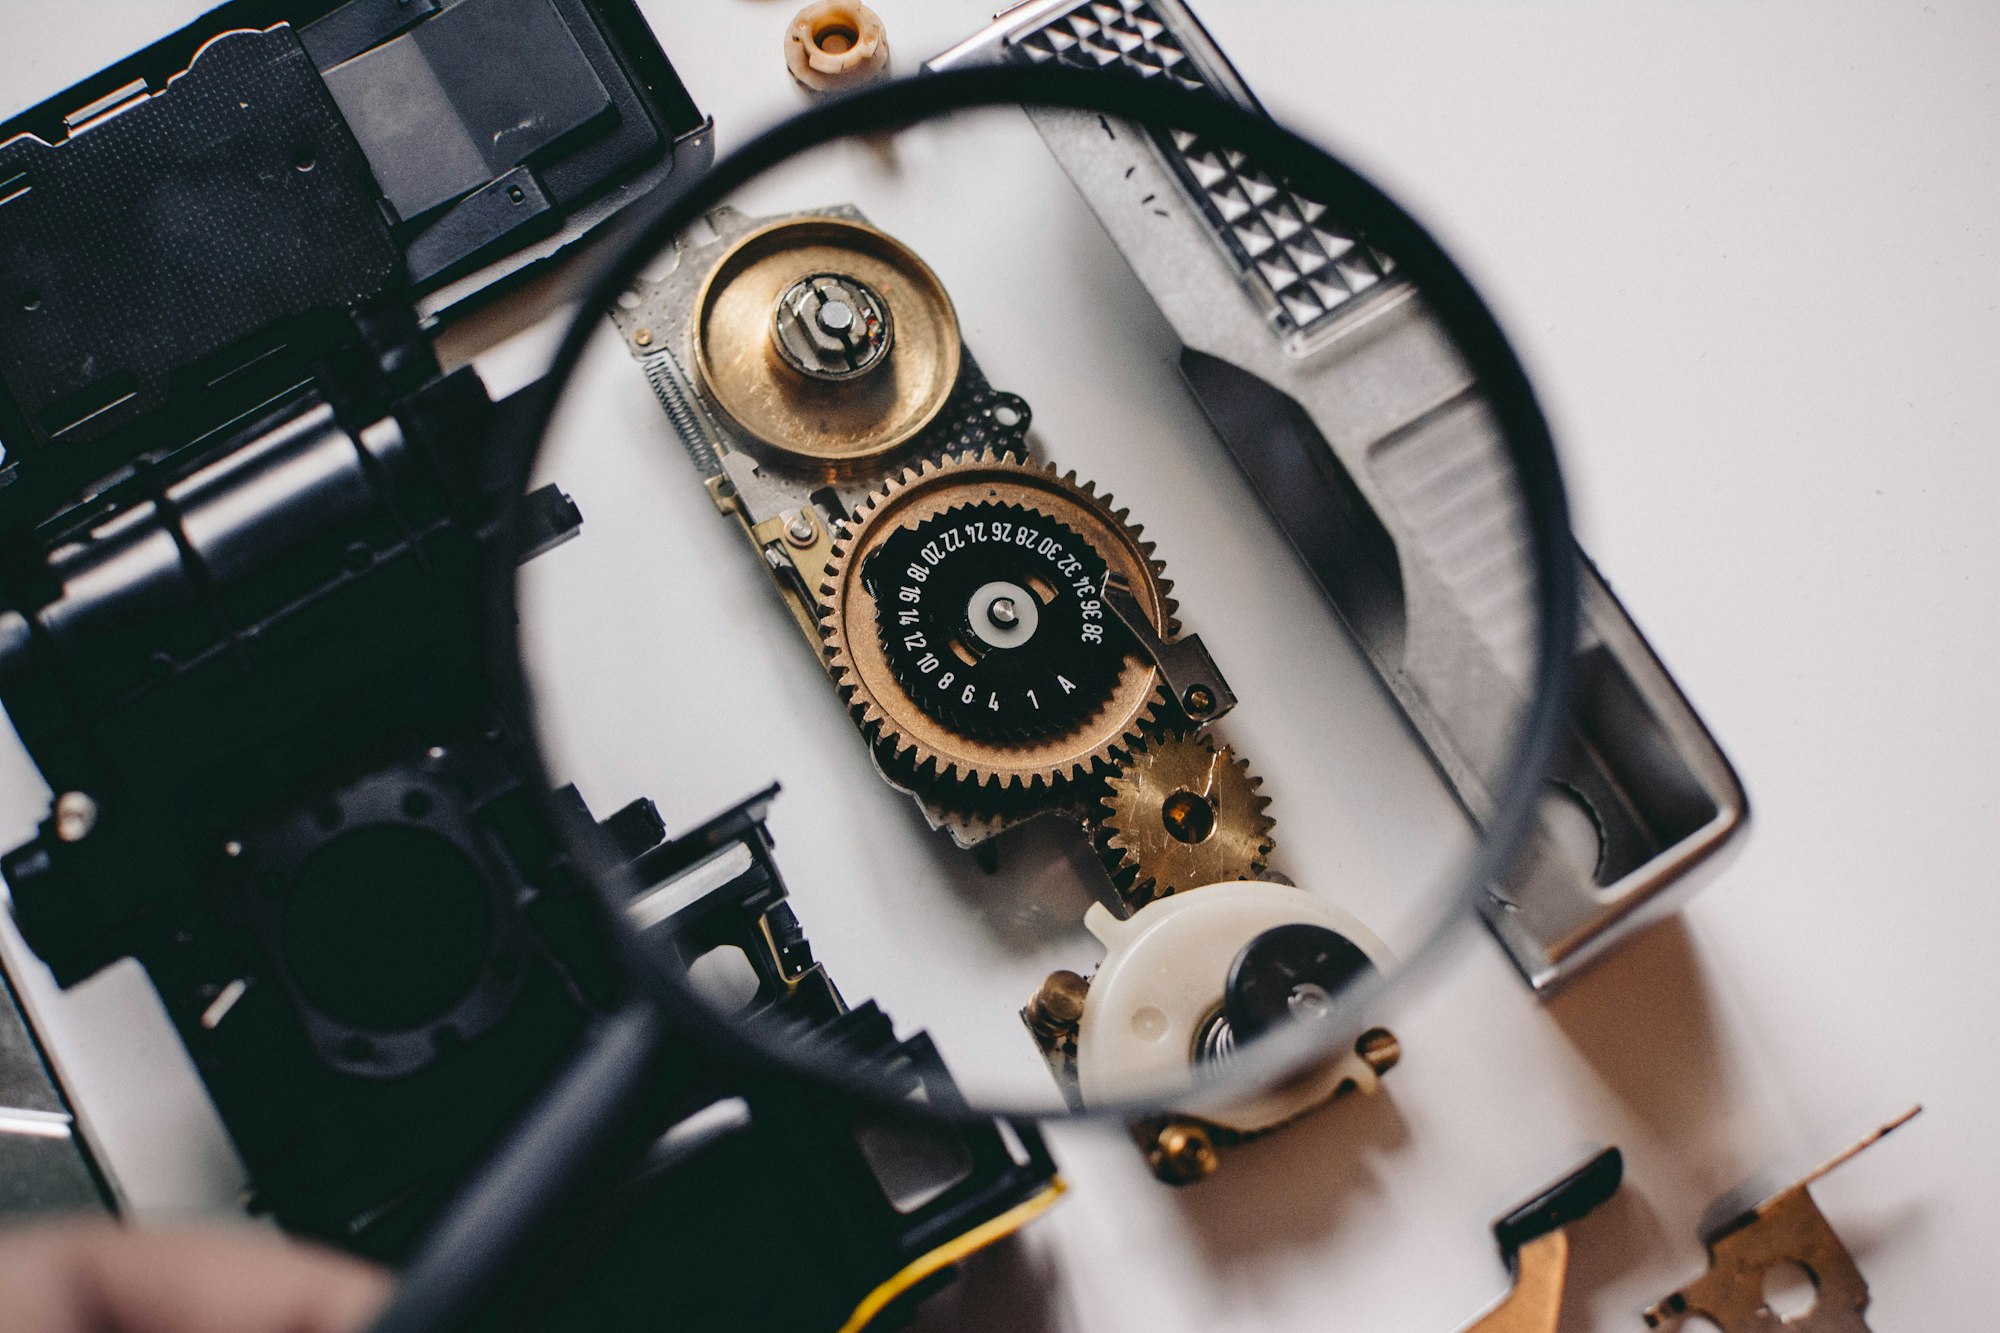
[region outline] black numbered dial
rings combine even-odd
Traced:
[[[955,733],[990,741],[1037,740],[1067,732],[1106,704],[1118,682],[1127,646],[1101,596],[1106,562],[1079,533],[1047,515],[1011,503],[989,502],[956,507],[888,535],[864,568],[885,653],[898,682],[923,712]]]

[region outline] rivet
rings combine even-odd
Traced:
[[[98,807],[92,798],[80,791],[68,791],[58,796],[53,809],[55,833],[58,840],[67,843],[79,843],[94,830],[98,816]]]

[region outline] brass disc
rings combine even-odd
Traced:
[[[718,406],[750,443],[828,477],[893,453],[938,418],[958,380],[962,348],[954,309],[939,279],[921,259],[895,239],[865,224],[833,217],[806,217],[776,222],[747,235],[720,259],[704,283],[694,307],[692,337],[697,373]],[[815,381],[786,364],[775,346],[772,329],[776,303],[795,283],[818,274],[840,274],[856,279],[884,299],[894,322],[894,343],[880,365],[860,378],[839,382]]]

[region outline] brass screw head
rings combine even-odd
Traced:
[[[1377,1075],[1386,1073],[1400,1061],[1401,1051],[1399,1039],[1387,1029],[1375,1028],[1365,1032],[1357,1039],[1355,1051]]]
[[[1088,981],[1073,970],[1058,970],[1048,976],[1031,999],[1027,1008],[1027,1016],[1032,1029],[1046,1036],[1060,1036],[1075,1030],[1081,1019],[1088,988]]]
[[[1192,717],[1203,717],[1212,712],[1216,705],[1215,695],[1207,687],[1197,685],[1189,688],[1185,693],[1182,700],[1185,711]]]
[[[1178,1185],[1194,1183],[1213,1173],[1219,1163],[1219,1157],[1211,1137],[1204,1127],[1189,1122],[1174,1121],[1162,1126],[1147,1157],[1157,1177],[1167,1183]]]
[[[635,332],[633,339],[634,343],[640,347],[650,346],[653,340],[653,334],[650,328],[642,327]]]

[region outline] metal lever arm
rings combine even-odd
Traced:
[[[1160,637],[1127,584],[1117,573],[1107,572],[1101,596],[1147,657],[1156,666],[1176,705],[1195,723],[1209,722],[1232,710],[1237,700],[1199,636],[1188,633],[1170,641]]]

